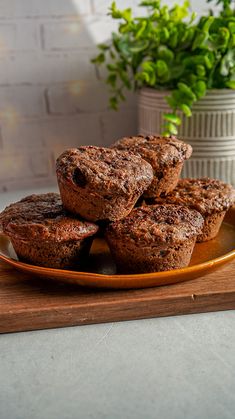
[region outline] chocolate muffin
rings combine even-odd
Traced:
[[[138,273],[170,270],[187,266],[189,264],[192,252],[198,235],[201,231],[203,223],[203,217],[196,211],[183,206],[171,205],[166,205],[145,206],[136,208],[124,219],[112,223],[107,227],[106,234],[106,238],[113,256],[117,265],[118,271],[122,273]]]
[[[66,213],[62,206],[61,200],[59,194],[52,193],[37,195],[32,195],[8,206],[0,215],[0,228],[4,234],[9,237],[16,252],[20,260],[44,267],[61,268],[69,268],[78,267],[82,265],[89,252],[93,237],[99,228],[95,224],[85,221],[80,220]]]
[[[174,136],[166,137],[151,135],[146,136],[138,135],[139,136],[125,137],[117,141],[112,147],[121,150],[128,150],[140,156],[152,165],[154,176],[151,184],[144,194],[145,197],[151,197],[160,196],[161,193],[167,194],[174,189],[178,182],[184,161],[190,157],[192,153],[192,147],[188,144],[184,143]]]
[[[203,178],[199,179],[181,179],[174,191],[164,197],[160,197],[149,201],[153,204],[162,203],[176,204],[183,205],[200,212],[204,219],[204,226],[202,232],[198,235],[197,241],[202,242],[213,239],[218,233],[226,212],[235,200],[235,192],[231,185],[229,185],[218,180],[207,178]]]
[[[57,159],[56,168],[57,175],[62,201],[65,208],[72,213],[77,214],[88,220],[94,221],[101,220],[117,220],[127,216],[134,206],[138,199],[149,186],[153,178],[152,166],[140,157],[126,151],[122,151],[92,146],[82,146],[80,147],[67,150]]]

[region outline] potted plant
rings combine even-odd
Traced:
[[[183,175],[188,177],[205,176],[220,178],[235,185],[235,91],[235,21],[235,11],[232,4],[233,0],[216,0],[222,10],[215,16],[212,10],[197,20],[195,12],[190,12],[190,3],[186,0],[183,5],[176,5],[171,8],[161,4],[161,0],[145,0],[140,3],[141,7],[147,8],[147,13],[133,18],[132,9],[118,10],[114,1],[110,9],[111,18],[120,20],[117,32],[113,32],[110,42],[99,45],[99,53],[92,61],[97,65],[105,65],[108,73],[106,81],[110,89],[110,106],[116,110],[121,100],[125,100],[125,89],[138,90],[139,132],[144,134],[161,133],[165,135],[178,134],[185,140],[192,144],[194,151],[193,158],[186,163]]]

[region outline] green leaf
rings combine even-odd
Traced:
[[[166,99],[166,101],[172,109],[176,109],[177,107],[177,102],[174,97],[170,96],[168,96],[164,99]]]
[[[168,67],[166,62],[162,60],[157,60],[156,64],[155,65],[156,72],[158,77],[162,78],[164,76],[168,76],[169,72]]]
[[[123,94],[121,89],[120,88],[117,92],[118,95],[121,100],[124,101],[126,100],[125,96]]]
[[[198,76],[202,77],[206,75],[206,71],[204,66],[202,65],[197,65],[196,67],[196,71]]]
[[[217,37],[216,41],[217,43],[217,47],[223,47],[223,48],[227,46],[230,37],[230,33],[229,30],[225,27],[220,27],[222,28],[219,28]]]
[[[129,47],[129,51],[132,53],[138,53],[143,51],[148,48],[149,42],[146,40],[139,40],[137,41],[132,43]]]
[[[130,56],[129,41],[126,36],[126,34],[121,37],[120,38],[116,36],[115,36],[113,40],[114,46],[118,54],[123,56],[127,58]]]
[[[172,123],[167,121],[167,123],[165,125],[166,132],[170,134],[177,135],[178,131],[176,126]]]
[[[203,26],[202,28],[204,32],[208,32],[215,19],[213,16],[210,16],[204,20]]]
[[[181,120],[180,117],[179,117],[176,115],[172,113],[167,113],[165,114],[164,115],[164,119],[176,125],[180,125],[181,124]]]
[[[200,31],[196,36],[193,43],[192,47],[192,51],[193,51],[198,48],[204,48],[209,35],[208,32]]]
[[[163,60],[164,61],[168,64],[172,63],[175,58],[175,55],[173,51],[169,48],[165,46],[161,45],[158,49],[158,58]]]
[[[154,63],[150,61],[146,61],[142,63],[141,67],[142,69],[150,72],[155,71]]]
[[[198,75],[196,75],[192,73],[190,74],[189,75],[187,79],[187,83],[192,86],[193,85],[195,84],[198,79]]]
[[[131,84],[127,74],[125,71],[119,71],[119,74],[120,78],[127,89],[130,90],[131,88]]]
[[[178,41],[179,35],[177,29],[178,28],[174,28],[174,31],[173,29],[170,35],[169,42],[168,40],[169,44],[169,45],[172,49],[176,48]]]
[[[165,21],[165,22],[169,21],[170,17],[169,13],[169,9],[167,5],[163,6],[160,10],[160,15],[163,21]]]
[[[114,64],[110,63],[109,62],[106,66],[109,71],[116,71],[117,70],[117,66]]]
[[[122,18],[128,22],[130,22],[132,18],[132,11],[129,7],[128,9],[125,9],[122,13]]]
[[[228,50],[228,51],[223,57],[221,60],[220,69],[220,74],[223,76],[228,76],[230,72],[230,70],[234,67],[235,61],[235,51],[234,49],[232,50]]]
[[[113,51],[111,50],[109,50],[110,58],[114,60],[116,57]]]
[[[148,72],[144,71],[142,72],[141,72],[135,75],[135,80],[138,81],[142,81],[142,82],[147,84],[147,86],[150,82],[151,75]]]
[[[158,51],[158,58],[161,59],[169,64],[170,63],[174,60],[174,54],[171,49],[170,50],[167,46],[161,45],[158,48],[157,53]]]
[[[230,22],[228,23],[228,27],[229,29],[231,34],[235,34],[235,22]]]
[[[183,103],[179,105],[179,109],[188,117],[191,117],[192,113],[191,110],[189,106]]]
[[[226,87],[233,89],[235,89],[235,81],[228,81],[225,83]]]
[[[194,91],[198,99],[204,96],[206,92],[206,89],[207,87],[205,82],[201,80],[199,80],[194,86]]]
[[[197,54],[193,56],[187,56],[187,57],[183,59],[183,64],[188,67],[190,68],[194,68],[195,65],[203,65],[205,61],[204,59],[204,55],[199,55]]]
[[[94,64],[98,64],[98,65],[103,63],[105,61],[105,57],[104,53],[99,53],[101,54],[98,54],[95,58],[91,59],[91,62]]]
[[[124,24],[120,24],[119,27],[119,31],[122,35],[123,34],[130,32],[130,23],[122,23]]]
[[[114,73],[110,73],[107,78],[106,81],[106,83],[110,85],[114,88],[116,84],[117,76],[118,75]]]
[[[153,72],[150,76],[149,85],[153,87],[154,85],[155,87],[156,81],[156,74],[154,73]]]
[[[187,35],[183,42],[188,43],[190,45],[195,35],[195,27],[190,27],[186,32]]]
[[[118,19],[122,18],[122,14],[120,10],[118,10],[116,6],[116,2],[114,1],[113,1],[109,10],[111,11],[108,14],[112,16],[113,19]]]
[[[212,69],[213,65],[215,60],[214,55],[212,52],[208,52],[208,53],[204,55],[204,61],[207,68],[208,69]]]
[[[163,130],[162,132],[162,136],[165,137],[170,137],[171,133],[170,134],[169,130],[166,129],[168,128],[163,126],[162,128],[164,129],[165,128],[164,132]]]
[[[101,43],[102,44],[98,44],[97,46],[100,50],[105,51],[109,49],[111,47],[107,44]]]
[[[113,19],[123,19],[127,22],[130,22],[132,19],[132,12],[131,8],[127,8],[127,9],[120,11],[122,10],[117,9],[116,4],[115,0],[114,3],[113,1],[109,10],[111,11],[107,14],[110,15],[111,15]]]
[[[160,35],[160,39],[162,43],[164,43],[168,40],[170,35],[168,29],[165,27],[164,26],[161,30]]]
[[[139,5],[142,6],[152,7],[154,9],[158,9],[160,5],[160,0],[144,0],[142,1],[141,1]]]
[[[192,12],[191,17],[189,22],[190,24],[193,23],[193,22],[196,18],[197,17],[197,13],[196,12]]]
[[[190,99],[194,101],[196,101],[197,98],[190,87],[185,84],[186,83],[179,82],[177,85],[178,89],[186,96]]]
[[[178,5],[179,4],[174,5],[173,9],[171,9],[170,13],[170,17],[176,22],[183,20],[184,18],[189,16],[189,11],[190,3],[187,1],[186,0],[182,6]]]
[[[119,109],[118,108],[118,101],[116,97],[114,96],[115,97],[110,97],[109,102],[110,107],[115,110]]]
[[[232,33],[230,36],[229,45],[227,45],[231,48],[234,48],[235,46],[235,33]]]
[[[142,21],[138,30],[135,35],[135,38],[138,39],[142,36],[145,31],[145,30],[147,26],[147,21],[143,21],[143,23]]]
[[[180,64],[169,64],[169,69],[171,81],[175,84],[179,79],[181,79],[185,71],[185,67]]]

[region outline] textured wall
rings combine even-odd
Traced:
[[[1,0],[0,5],[0,191],[31,186],[39,186],[55,182],[54,163],[56,156],[65,148],[82,144],[108,144],[121,135],[135,133],[137,128],[135,99],[132,94],[118,112],[110,111],[107,106],[108,93],[105,87],[100,81],[94,66],[90,64],[90,59],[96,52],[96,43],[107,40],[115,26],[106,13],[111,0]],[[120,0],[116,3],[121,7],[136,7],[138,0]],[[200,11],[205,1],[195,2],[195,8]]]

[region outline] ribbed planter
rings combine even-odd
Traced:
[[[235,92],[228,89],[214,90],[209,91],[206,96],[198,101],[193,108],[193,114],[191,118],[182,117],[182,124],[179,129],[179,136],[187,142],[191,144],[193,148],[193,156],[185,163],[182,175],[184,177],[198,177],[207,176],[223,180],[234,185],[235,185]],[[163,121],[163,114],[171,111],[164,99],[169,92],[160,92],[154,89],[145,88],[140,91],[138,98],[138,126],[140,134],[151,134],[161,132]]]

